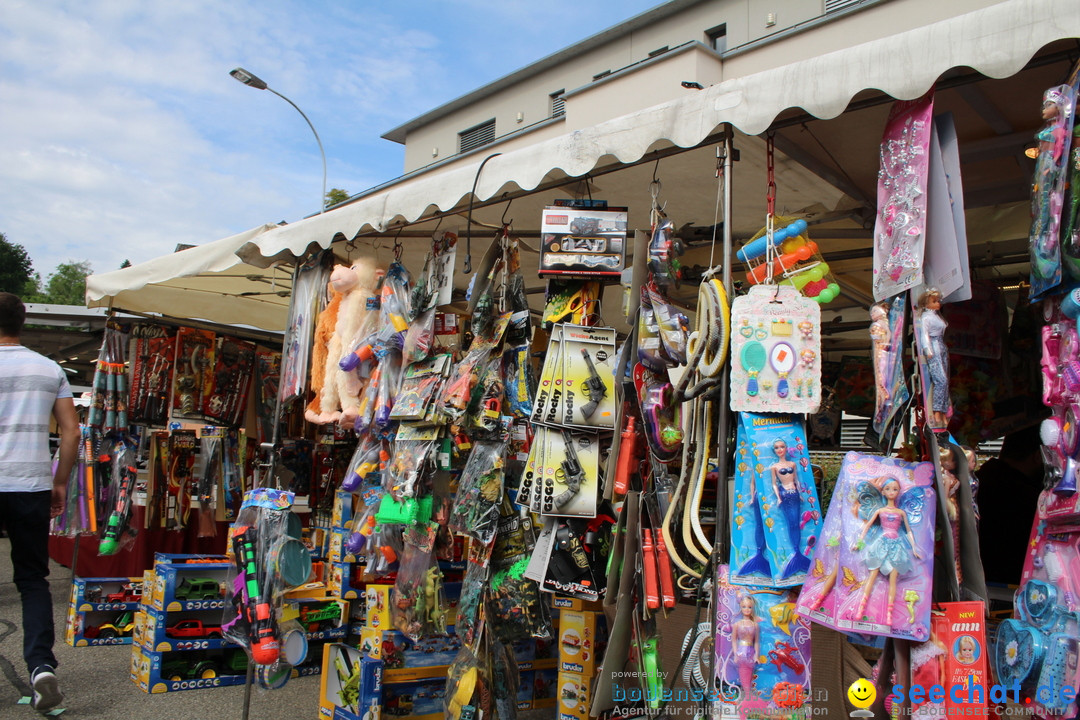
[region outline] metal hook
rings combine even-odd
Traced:
[[[501,217],[501,223],[504,229],[511,225],[513,221],[512,218],[509,221],[505,218],[511,205],[514,198],[510,198],[505,207]]]
[[[476,190],[481,172],[488,161],[502,154],[501,152],[497,152],[488,156],[482,161],[477,169],[469,202],[466,233],[466,253],[463,270],[466,275],[472,273],[471,248],[472,213],[476,194]]]
[[[399,240],[401,234],[406,224],[403,223],[399,228],[397,233],[394,238],[393,252],[394,252],[396,262],[400,262],[403,251],[403,247]]]

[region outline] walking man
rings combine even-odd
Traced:
[[[24,653],[33,688],[32,707],[43,713],[57,707],[62,699],[55,672],[53,607],[47,578],[49,571],[48,539],[50,518],[60,514],[65,504],[68,478],[77,457],[80,429],[69,383],[60,365],[21,345],[20,338],[27,310],[18,296],[3,291],[0,295],[0,520],[10,539],[15,584],[21,597]],[[48,441],[50,415],[55,418],[61,435],[59,462],[53,474]]]

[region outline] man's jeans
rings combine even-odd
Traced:
[[[0,524],[5,528],[11,544],[11,556],[14,569],[14,583],[21,596],[24,643],[24,657],[29,673],[41,665],[56,667],[57,662],[53,653],[54,633],[53,606],[48,582],[49,566],[48,551],[51,495],[49,491],[35,492],[0,492]]]

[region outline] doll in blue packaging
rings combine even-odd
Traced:
[[[743,413],[740,418],[736,455],[736,491],[733,539],[730,558],[732,583],[789,587],[802,584],[810,567],[809,552],[818,539],[821,517],[805,442],[806,434],[801,416]]]

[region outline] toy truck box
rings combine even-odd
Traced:
[[[444,671],[441,675],[409,682],[384,682],[382,696],[382,712],[383,720],[408,717],[412,720],[442,720],[446,683],[446,676]]]
[[[565,610],[560,613],[559,636],[559,669],[563,672],[577,673],[590,678],[597,670],[597,657],[602,658],[606,640],[606,620],[602,614],[586,611],[569,611]]]
[[[323,640],[344,638],[348,630],[348,613],[349,605],[347,601],[330,598],[322,599],[302,599],[287,602],[282,608],[281,621],[295,620],[303,627],[309,640]]]
[[[136,626],[134,610],[98,610],[81,612],[69,607],[65,630],[65,642],[74,647],[84,647],[110,645],[125,645],[132,644]]]
[[[75,578],[72,583],[71,594],[71,606],[79,612],[92,611],[113,611],[134,610],[141,599],[143,591],[143,577],[120,577],[118,578]]]
[[[346,600],[358,599],[363,589],[353,583],[352,563],[336,562],[338,563],[329,563],[329,570],[326,583],[331,595]]]
[[[226,647],[222,630],[222,611],[215,609],[164,613],[158,610],[148,609],[146,613],[146,623],[141,638],[143,648],[150,651],[163,652],[185,650],[218,650]]]
[[[158,564],[155,569],[155,580],[150,606],[156,610],[168,612],[204,610],[211,609],[224,610],[227,601],[226,582],[232,565],[228,563],[201,563],[197,564]]]
[[[591,701],[591,676],[566,672],[559,672],[557,681],[558,705],[558,720],[588,720]]]
[[[384,681],[388,683],[423,677],[425,673],[417,674],[416,671],[437,668],[445,670],[454,660],[462,646],[460,638],[448,627],[448,634],[426,635],[415,642],[398,631],[366,628],[361,631],[359,649],[372,657],[382,660],[384,669]]]
[[[152,694],[244,684],[246,677],[246,653],[241,649],[211,652],[206,651],[188,652],[153,652],[137,646],[133,650],[131,672],[132,680],[144,691]]]

